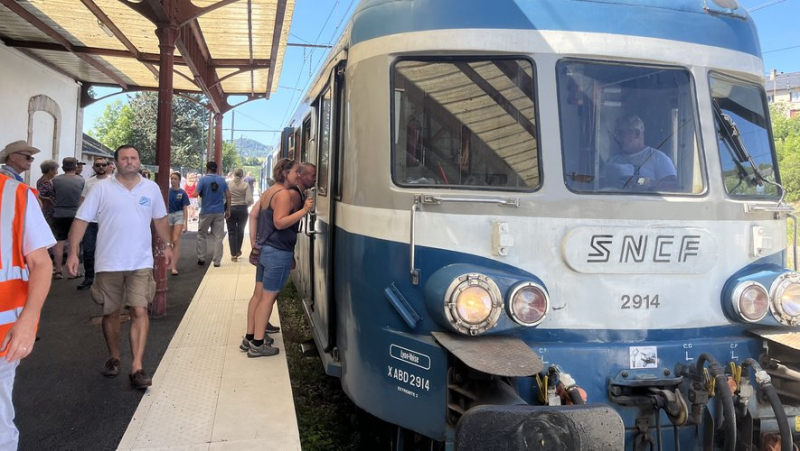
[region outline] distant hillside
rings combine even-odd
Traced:
[[[251,139],[242,137],[233,141],[240,156],[245,157],[257,157],[261,158],[266,157],[267,153],[272,150],[272,146],[266,145]]]

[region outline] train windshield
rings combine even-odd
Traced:
[[[540,185],[539,153],[534,86],[534,69],[531,60],[507,58],[402,59],[393,67],[393,179],[396,184],[408,186],[434,186],[441,188],[516,190],[534,190]]]
[[[776,183],[775,158],[770,141],[767,118],[768,110],[761,86],[744,83],[718,74],[713,74],[709,77],[715,116],[715,120],[723,179],[726,192],[733,197],[780,197],[780,189]]]
[[[565,183],[570,190],[580,193],[666,194],[699,194],[705,191],[705,180],[697,130],[699,130],[691,76],[684,68],[659,67],[566,60],[557,65],[559,107]]]

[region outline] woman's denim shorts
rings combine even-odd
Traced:
[[[262,281],[264,291],[271,292],[280,292],[287,281],[290,273],[293,261],[293,252],[289,251],[279,250],[269,246],[262,246],[256,274],[256,281]]]

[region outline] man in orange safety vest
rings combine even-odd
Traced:
[[[31,188],[13,178],[0,174],[0,336],[2,340],[0,344],[0,449],[17,449],[19,432],[14,424],[14,410],[12,395],[15,373],[20,360],[28,356],[33,350],[40,313],[51,284],[52,263],[47,250],[55,244],[55,239],[47,223]]]

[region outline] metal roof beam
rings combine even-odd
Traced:
[[[102,24],[111,31],[114,36],[125,46],[134,58],[139,59],[140,51],[135,46],[127,37],[102,10],[93,0],[81,0],[85,7],[90,10]],[[157,78],[158,74],[158,71],[152,63],[143,63]]]
[[[277,60],[280,41],[283,25],[286,13],[286,8],[287,0],[278,0],[275,24],[273,31],[273,38],[270,56],[270,63]],[[275,71],[274,63],[270,65],[265,92],[265,98],[269,100]]]
[[[0,38],[7,47],[42,50],[66,52],[72,52],[72,53],[135,59],[143,63],[159,64],[159,55],[154,53],[140,52],[137,57],[126,50],[107,49],[81,46],[74,46],[67,48],[62,44],[32,41],[20,41],[8,38]],[[243,58],[229,58],[227,59],[215,59],[210,61],[210,66],[216,68],[242,68],[250,70],[262,69],[266,69],[270,67],[270,61],[267,59],[255,59],[251,60]],[[187,65],[182,56],[175,56],[175,64],[185,66]]]
[[[182,54],[187,65],[195,77],[195,82],[207,97],[212,108],[217,113],[222,112],[227,103],[216,85],[216,74],[213,67],[209,63],[207,59],[203,57],[203,52],[199,43],[192,32],[190,27],[181,27],[179,30],[178,39],[176,42],[176,46]]]
[[[16,14],[21,18],[48,36],[69,51],[74,48],[73,44],[70,42],[58,32],[26,9],[14,0],[0,0],[0,3]],[[122,78],[100,62],[86,54],[81,54],[75,53],[76,56],[90,65],[116,83],[125,89],[129,86]]]

